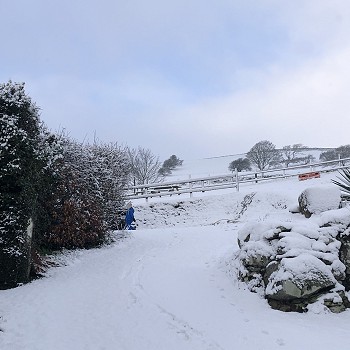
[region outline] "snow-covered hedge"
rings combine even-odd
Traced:
[[[47,203],[47,210],[52,218],[49,229],[44,233],[41,244],[44,248],[55,249],[68,248],[68,249],[93,247],[103,243],[109,230],[113,229],[118,208],[123,207],[123,199],[127,176],[127,163],[126,152],[116,144],[84,144],[73,141],[66,137],[61,137],[62,145],[61,149],[62,157],[56,169],[55,186]]]
[[[126,151],[115,144],[81,144],[61,135],[52,135],[39,120],[39,109],[25,92],[23,83],[9,83],[0,84],[0,272],[0,289],[14,287],[29,280],[31,269],[35,273],[33,260],[39,261],[37,252],[41,249],[84,248],[96,246],[105,240],[109,230],[113,228],[117,210],[123,205],[123,199],[128,170]]]

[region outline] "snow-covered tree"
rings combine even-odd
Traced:
[[[25,92],[24,83],[14,83],[10,81],[0,85],[0,266],[1,270],[0,279],[0,288],[8,288],[13,287],[28,280],[30,268],[31,239],[36,217],[36,207],[39,188],[40,173],[44,165],[40,153],[40,133],[39,110]]]
[[[56,135],[48,131],[43,124],[39,140],[39,156],[42,161],[43,167],[41,168],[39,182],[39,189],[37,198],[36,215],[36,223],[34,227],[32,243],[32,255],[36,257],[33,260],[31,272],[34,276],[38,274],[37,267],[40,271],[40,263],[38,267],[36,263],[40,262],[39,253],[45,240],[45,236],[50,230],[53,220],[52,213],[50,209],[53,205],[53,193],[55,192],[58,185],[58,170],[62,160],[63,154],[63,150],[60,138]]]
[[[247,157],[252,164],[256,165],[259,170],[264,170],[279,163],[281,160],[281,155],[280,151],[276,149],[275,145],[269,141],[265,140],[257,143],[253,146],[247,154]]]
[[[350,145],[344,145],[340,146],[336,148],[336,152],[337,152],[340,158],[350,158]]]
[[[183,162],[183,160],[181,160],[175,155],[173,155],[168,159],[164,161],[162,166],[159,170],[159,174],[163,176],[166,176],[171,174],[173,169],[174,170],[177,167],[182,166]]]
[[[235,160],[234,160],[231,162],[230,163],[228,169],[233,172],[234,171],[237,169],[238,172],[245,170],[251,170],[250,162],[249,159],[245,158],[239,158]]]
[[[315,157],[312,155],[303,153],[304,151],[308,149],[308,147],[301,144],[295,144],[291,145],[283,146],[282,151],[281,149],[281,154],[283,158],[283,161],[286,167],[289,167],[289,165],[294,164],[308,164],[314,161],[315,161]]]
[[[320,161],[329,161],[336,160],[340,158],[342,159],[345,158],[350,158],[350,145],[343,145],[334,149],[328,150],[326,151],[321,153],[319,157]],[[344,163],[343,161],[343,165],[345,165]]]
[[[321,161],[329,161],[338,159],[339,156],[338,155],[335,149],[333,149],[325,151],[320,154],[319,159]]]
[[[159,172],[161,165],[159,158],[152,153],[151,150],[140,147],[137,149],[128,149],[128,158],[129,162],[130,174],[129,180],[130,184],[140,185],[149,183],[153,183],[161,181],[163,177]]]

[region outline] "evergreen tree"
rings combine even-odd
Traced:
[[[182,166],[183,162],[183,160],[180,160],[176,155],[172,155],[170,158],[164,161],[162,166],[158,171],[160,175],[165,176],[170,175],[175,168],[179,166]]]
[[[35,212],[38,194],[39,179],[42,166],[40,158],[39,140],[40,136],[39,110],[26,94],[24,88],[24,84],[8,82],[0,85],[0,210],[0,265],[1,269],[0,280],[0,288],[10,288],[27,281],[29,277],[32,229],[35,222]]]

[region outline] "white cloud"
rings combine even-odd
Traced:
[[[245,1],[189,1],[131,0],[126,2],[106,0],[62,1],[58,4],[41,0],[35,2],[3,0],[2,8],[7,15],[2,22],[3,45],[7,49],[0,58],[1,78],[25,81],[35,101],[43,108],[42,117],[54,128],[60,126],[67,128],[74,137],[83,138],[87,135],[92,138],[95,130],[99,138],[109,141],[115,140],[148,147],[165,157],[180,150],[182,159],[188,154],[197,157],[244,152],[261,139],[269,139],[278,146],[299,142],[311,146],[337,146],[348,142],[345,125],[350,105],[348,97],[350,75],[348,67],[350,41],[350,2],[343,0],[297,0],[288,2],[277,0]]]
[[[171,128],[179,131],[185,126],[203,136],[203,140],[210,140],[207,147],[227,152],[246,152],[254,143],[264,139],[269,139],[279,147],[294,143],[303,143],[310,146],[336,146],[349,143],[347,126],[349,118],[350,102],[348,93],[350,89],[350,70],[349,66],[350,48],[329,55],[319,60],[310,61],[296,70],[273,72],[266,72],[264,82],[243,91],[235,92],[226,97],[214,98],[178,112],[172,119]]]

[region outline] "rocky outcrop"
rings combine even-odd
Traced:
[[[347,292],[350,288],[350,213],[348,208],[320,212],[307,219],[297,215],[294,220],[289,220],[285,222],[272,221],[248,224],[239,232],[238,239],[240,249],[238,253],[239,265],[238,272],[239,278],[247,284],[250,290],[262,294],[273,308],[284,311],[293,311],[304,312],[317,305],[334,312],[341,312],[350,306],[347,296]]]

